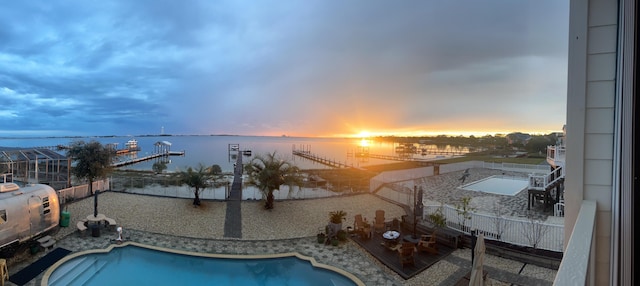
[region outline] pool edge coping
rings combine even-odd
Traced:
[[[261,259],[274,258],[295,257],[302,260],[310,262],[313,267],[332,271],[342,275],[349,279],[359,286],[365,286],[365,284],[357,277],[353,274],[337,267],[317,262],[315,258],[301,254],[297,252],[291,252],[271,254],[249,254],[245,255],[241,254],[201,253],[167,248],[139,243],[131,241],[127,241],[119,244],[111,244],[107,247],[103,249],[91,249],[78,252],[74,252],[62,258],[48,268],[47,269],[42,278],[40,285],[43,286],[48,286],[48,281],[52,273],[62,264],[70,260],[83,255],[90,254],[109,253],[115,248],[125,247],[129,245],[153,250],[178,254],[211,258],[240,259]]]

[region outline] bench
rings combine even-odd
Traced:
[[[108,218],[105,218],[105,227],[107,227],[111,230],[115,230],[116,226],[116,222],[115,219],[106,217]]]
[[[78,231],[81,236],[84,236],[87,230],[87,226],[86,226],[84,221],[78,221],[77,223],[77,227]]]

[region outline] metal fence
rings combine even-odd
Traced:
[[[195,190],[183,184],[176,179],[169,176],[170,177],[156,177],[152,178],[138,177],[121,178],[113,179],[111,185],[111,189],[118,192],[180,198],[193,198]],[[317,198],[338,196],[351,193],[351,191],[341,188],[337,188],[344,191],[335,191],[329,186],[309,182],[303,188],[294,187],[291,189],[285,185],[281,186],[279,190],[274,191],[274,196],[276,200]],[[213,186],[200,190],[200,198],[211,200],[226,200],[230,194],[232,177],[228,178],[224,178]],[[252,186],[247,185],[243,185],[242,190],[242,200],[259,200],[263,199],[263,193],[258,189]]]

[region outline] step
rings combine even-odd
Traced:
[[[81,273],[88,267],[88,263],[84,262],[89,258],[85,257],[80,258],[76,258],[68,261],[64,263],[64,264],[57,268],[57,271],[64,272],[64,274],[55,276],[51,276],[47,284],[53,286],[60,285],[69,285],[71,281]]]
[[[93,277],[97,273],[104,267],[106,266],[107,262],[98,260],[95,256],[90,258],[87,258],[93,261],[88,261],[83,264],[80,271],[75,275],[71,279],[67,285],[88,285],[88,283]],[[64,284],[59,284],[62,285]]]
[[[41,244],[46,242],[53,239],[52,238],[52,237],[48,235],[46,236],[45,236],[41,238],[40,237],[37,241]]]
[[[53,246],[54,244],[55,246],[56,240],[52,239],[51,239],[50,240],[43,242],[40,243],[41,247],[45,248],[45,249]]]

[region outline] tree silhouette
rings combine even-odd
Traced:
[[[219,176],[221,170],[220,166],[216,165],[206,168],[203,164],[199,164],[199,165],[196,169],[189,167],[184,171],[180,171],[176,173],[179,181],[194,189],[194,198],[193,205],[198,206],[201,204],[200,199],[200,195],[203,190],[216,182]]]
[[[264,155],[257,155],[248,163],[244,167],[245,170],[249,177],[248,185],[253,185],[263,192],[266,198],[265,209],[272,209],[274,200],[273,191],[278,190],[283,183],[291,187],[296,186],[300,187],[302,184],[302,179],[298,168],[289,162],[276,157],[276,152],[275,152]]]
[[[72,174],[78,179],[84,180],[88,180],[88,189],[90,194],[92,191],[92,185],[95,180],[106,178],[112,170],[112,166],[111,165],[114,153],[110,149],[106,148],[100,143],[96,141],[92,141],[87,143],[83,141],[76,141],[71,143],[66,155],[70,157],[74,164],[71,169]],[[94,194],[94,216],[98,216],[98,190]]]

